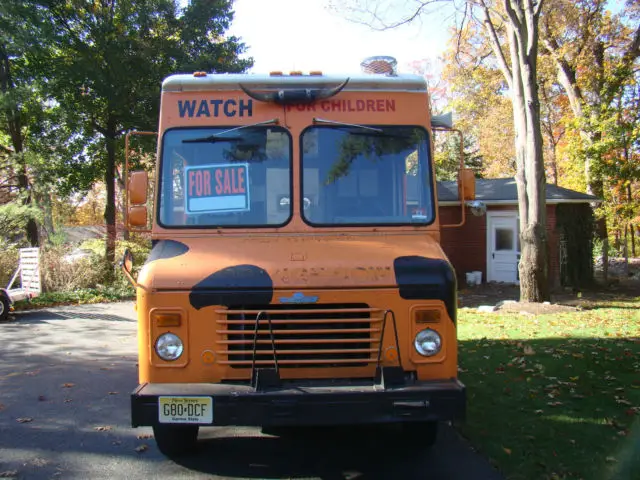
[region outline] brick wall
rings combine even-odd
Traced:
[[[476,270],[481,271],[483,276],[483,283],[486,279],[486,216],[474,217],[467,207],[465,224],[461,227],[441,228],[441,246],[455,268],[459,284],[465,284],[465,273]],[[461,214],[460,206],[446,206],[439,209],[441,225],[459,223]]]
[[[441,246],[455,268],[459,284],[465,284],[465,273],[476,270],[482,272],[483,283],[487,280],[487,267],[486,256],[487,246],[486,242],[487,230],[486,215],[478,217],[472,215],[467,208],[465,224],[461,227],[445,228],[441,229]],[[555,205],[547,205],[547,227],[549,247],[549,275],[552,288],[559,285],[559,259],[558,236],[556,230],[556,224]],[[459,223],[460,219],[460,206],[445,206],[440,208],[440,225]],[[505,206],[490,206],[487,211],[516,211],[517,207]]]

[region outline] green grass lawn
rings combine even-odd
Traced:
[[[459,317],[460,377],[467,387],[467,420],[460,425],[460,431],[510,479],[640,479],[640,298],[612,302],[586,310],[548,315],[527,315],[515,313],[479,313],[474,309],[461,309]]]

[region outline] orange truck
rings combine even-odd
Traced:
[[[151,232],[152,252],[134,279],[131,253],[125,252],[121,268],[135,288],[138,324],[139,384],[131,394],[132,427],[152,426],[158,447],[166,456],[187,452],[195,446],[200,427],[236,425],[270,427],[370,424],[394,424],[404,437],[428,446],[435,441],[438,422],[465,417],[465,386],[457,379],[456,276],[440,245],[440,228],[433,157],[433,129],[446,128],[447,118],[431,118],[427,86],[421,76],[396,73],[392,59],[382,57],[363,62],[364,70],[348,77],[321,73],[209,74],[203,72],[168,76],[162,85],[156,164],[152,195],[147,171],[127,171],[127,227]],[[474,199],[474,176],[460,165],[459,190],[462,206],[460,224],[464,222],[465,201]]]

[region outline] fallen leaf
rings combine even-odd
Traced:
[[[511,455],[512,452],[511,449],[504,447],[503,446],[503,450],[506,454]]]
[[[110,395],[116,395],[120,393],[116,391],[112,391],[107,393]]]
[[[61,386],[64,388],[71,388],[75,386],[75,384],[73,383],[65,383]]]
[[[38,401],[46,401],[46,397],[43,395],[39,395],[38,397]]]
[[[614,458],[616,457],[608,456],[607,456],[605,460],[608,462],[615,462],[618,461]]]
[[[633,404],[629,401],[624,399],[616,399],[616,403],[625,405],[630,406]]]
[[[145,452],[149,448],[148,445],[144,444],[142,444],[135,448],[135,451],[139,453]]]
[[[117,446],[121,444],[123,442],[120,440],[115,440],[111,442],[112,445]]]
[[[0,411],[4,410],[6,408],[4,404],[0,403]]]
[[[17,477],[18,473],[18,471],[16,470],[9,470],[1,472],[0,473],[0,478],[10,478]]]
[[[20,417],[15,420],[19,423],[28,423],[33,421],[33,418],[31,417]]]
[[[107,425],[108,426],[98,426],[94,427],[94,430],[99,431],[108,431],[112,430],[112,427]]]
[[[69,403],[73,401],[73,399],[66,399],[65,398],[64,403]]]
[[[524,355],[530,356],[535,354],[535,352],[533,348],[531,346],[527,345],[526,345],[523,350]]]
[[[153,437],[151,434],[140,434],[135,438],[140,439],[149,439]]]

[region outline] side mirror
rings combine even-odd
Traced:
[[[128,248],[124,250],[123,256],[121,262],[121,267],[125,269],[126,271],[131,272],[133,265],[133,260],[134,262],[133,256],[130,250]]]
[[[146,206],[129,206],[128,209],[128,227],[146,227],[148,215]]]
[[[472,169],[465,168],[461,168],[458,173],[458,192],[460,201],[462,202],[475,200],[475,177]]]
[[[141,170],[139,171],[134,171],[129,174],[128,191],[129,200],[132,205],[143,205],[147,203],[148,179],[148,172]]]
[[[129,203],[127,207],[127,227],[147,227],[147,222],[148,216],[146,203],[148,199],[148,173],[143,170],[130,172],[127,188]]]
[[[474,216],[481,216],[485,214],[487,209],[486,205],[484,202],[477,200],[473,200],[467,204],[471,212]]]
[[[137,287],[137,282],[133,278],[131,273],[133,265],[133,256],[128,248],[124,251],[122,259],[120,263],[120,266],[128,281],[135,287]]]

